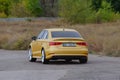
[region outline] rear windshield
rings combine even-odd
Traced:
[[[66,37],[67,37],[80,38],[80,34],[78,32],[72,31],[55,31],[51,32],[53,38]]]

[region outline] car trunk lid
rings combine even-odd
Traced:
[[[83,38],[55,38],[52,40],[53,41],[48,44],[51,46],[64,47],[70,47],[68,48],[73,47],[87,46],[87,45]]]

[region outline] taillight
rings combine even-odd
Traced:
[[[77,45],[83,46],[87,46],[87,43],[85,42],[78,42]]]
[[[61,45],[63,43],[59,42],[49,42],[49,46]]]

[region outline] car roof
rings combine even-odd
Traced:
[[[77,31],[73,29],[61,28],[52,28],[50,29],[44,29],[50,31],[52,32],[53,31]]]

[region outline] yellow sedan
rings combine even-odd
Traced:
[[[29,60],[30,62],[34,62],[39,58],[41,58],[41,62],[44,64],[49,63],[50,60],[64,59],[65,61],[69,62],[75,59],[76,60],[77,58],[80,62],[81,63],[87,63],[88,59],[88,50],[87,45],[85,41],[77,31],[73,29],[46,29],[42,30],[40,34],[37,37],[35,36],[32,37],[32,41],[29,46]]]

